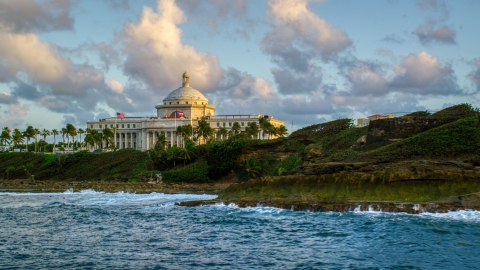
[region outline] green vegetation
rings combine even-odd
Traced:
[[[446,108],[433,114],[431,116],[444,117],[460,115],[471,115],[480,112],[478,108],[474,108],[471,104],[466,103],[462,103],[457,105]]]
[[[411,181],[383,182],[361,181],[359,176],[356,181],[348,181],[320,176],[288,176],[263,179],[256,179],[236,185],[226,189],[221,195],[221,199],[228,200],[245,200],[262,198],[277,199],[293,201],[317,201],[322,202],[365,201],[427,202],[436,201],[441,201],[450,196],[457,196],[461,194],[471,194],[480,190],[480,181],[463,180],[459,179],[455,181],[437,181],[433,180]]]
[[[432,158],[437,157],[454,157],[461,154],[474,153],[480,149],[480,127],[478,124],[478,117],[474,116],[455,121],[412,136],[406,139],[366,152],[355,152],[349,151],[350,154],[344,156],[343,158],[335,157],[335,161],[347,160],[354,161],[376,160],[377,161],[393,161],[413,158],[424,157]]]

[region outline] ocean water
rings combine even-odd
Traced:
[[[0,269],[456,269],[478,269],[480,265],[480,211],[462,211],[443,214],[424,214],[416,215],[375,212],[318,213],[310,212],[297,212],[267,207],[239,208],[234,205],[214,205],[189,208],[176,206],[174,202],[215,198],[215,195],[170,195],[157,193],[147,194],[111,193],[96,192],[88,190],[76,193],[69,191],[62,193],[0,193]]]

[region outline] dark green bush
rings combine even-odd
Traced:
[[[208,167],[208,177],[214,180],[219,178],[228,174],[236,167],[238,159],[243,149],[245,148],[247,141],[242,139],[237,139],[235,140],[229,140],[217,142],[212,143],[205,146],[205,159],[207,163]]]
[[[208,176],[209,171],[207,166],[190,166],[179,169],[166,171],[162,171],[162,181],[167,182],[207,182],[212,180]]]

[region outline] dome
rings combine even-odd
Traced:
[[[186,70],[183,74],[182,79],[182,87],[179,88],[173,91],[163,100],[164,102],[171,101],[203,101],[207,103],[208,103],[208,99],[199,91],[189,86],[189,76]]]
[[[189,87],[181,87],[173,91],[163,100],[164,102],[171,101],[185,100],[192,101],[204,101],[208,102],[208,99],[199,91],[193,88]]]

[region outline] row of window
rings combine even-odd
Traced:
[[[229,122],[228,125],[230,127],[232,127],[233,123],[231,122]],[[224,122],[222,123],[223,127],[226,127],[226,123]],[[242,122],[240,123],[242,127],[244,126],[244,122]],[[220,123],[217,122],[217,127],[220,127]],[[247,126],[249,123],[251,122],[247,122]]]
[[[104,125],[104,126],[101,124],[100,123],[99,128],[107,128],[108,126],[109,125]],[[121,124],[121,129],[122,128],[125,128],[125,124]],[[136,124],[132,124],[132,128],[136,128]],[[119,127],[120,124],[116,124],[116,128],[120,128]],[[126,124],[127,128],[130,128],[130,124]],[[113,124],[110,124],[110,128],[113,128]],[[94,127],[93,123],[91,126],[92,130]]]
[[[189,104],[188,100],[186,103],[185,101],[185,104]],[[169,102],[169,105],[172,105],[172,102]],[[165,105],[168,103],[166,102],[163,104]],[[203,105],[204,105],[204,102],[200,103]],[[175,103],[178,104],[180,104],[180,102]],[[197,104],[197,102],[194,102],[194,104]],[[206,102],[205,104],[207,104]]]

